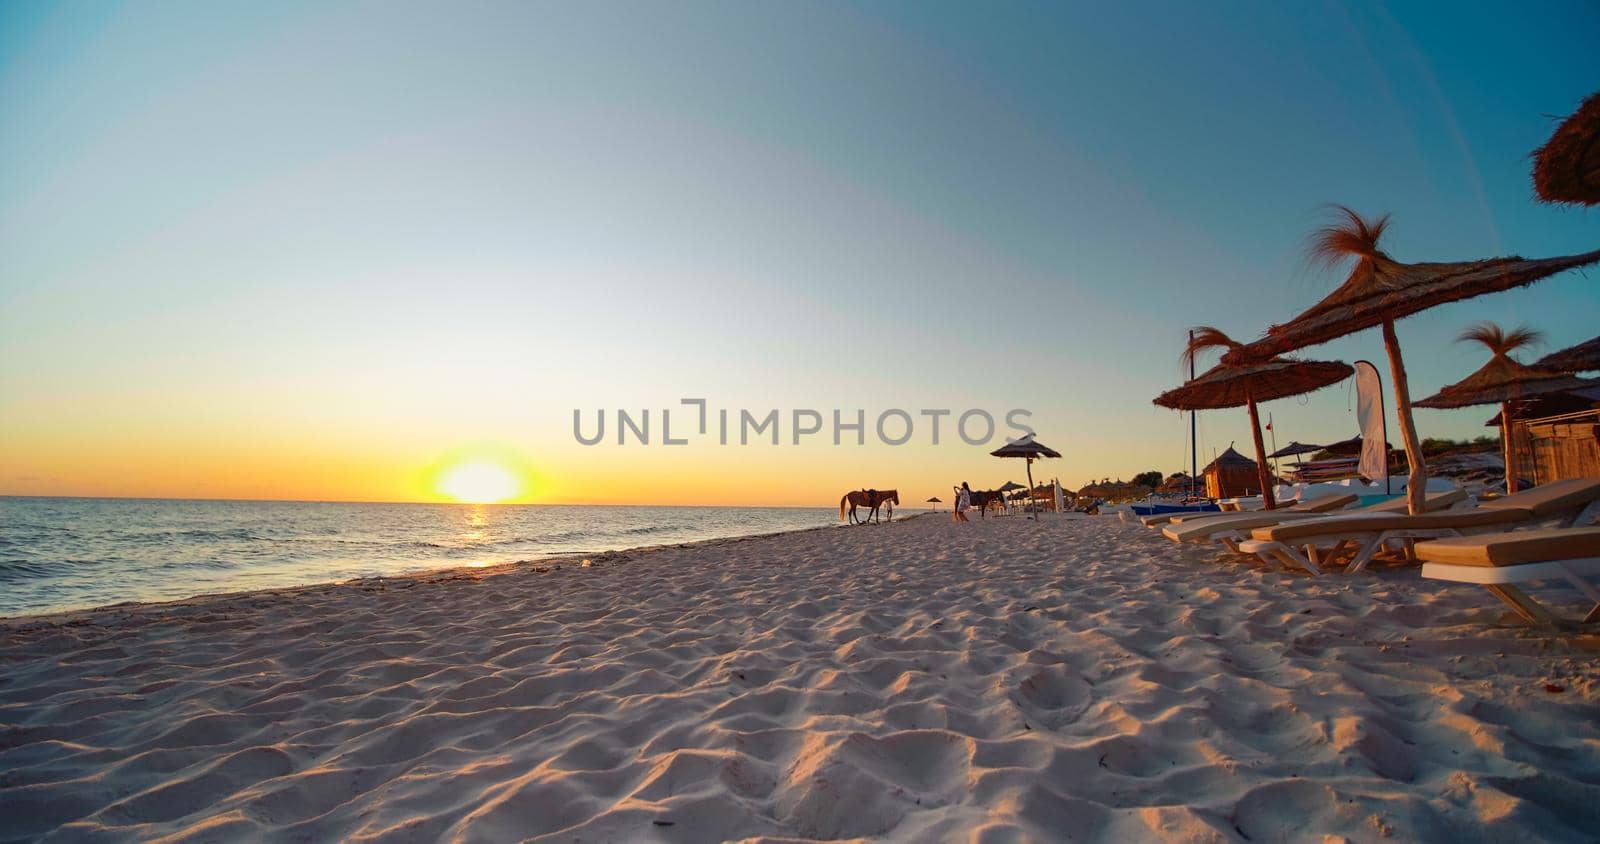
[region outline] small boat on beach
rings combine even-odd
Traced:
[[[1213,502],[1178,503],[1158,502],[1147,502],[1128,505],[1132,512],[1136,515],[1141,516],[1162,515],[1176,513],[1205,512],[1220,512],[1220,506]]]

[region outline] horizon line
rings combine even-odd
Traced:
[[[480,502],[405,500],[334,499],[258,498],[90,495],[56,495],[0,493],[0,499],[101,500],[132,501],[259,503],[373,504],[435,506],[497,507],[530,506],[636,507],[721,508],[831,509],[833,505],[785,504],[670,504],[635,502],[534,502],[530,501]]]

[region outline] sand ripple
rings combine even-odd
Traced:
[[[1510,624],[1480,590],[1429,584],[1402,570],[1312,580],[1173,544],[1112,520],[971,523],[924,519],[889,526],[831,530],[610,555],[591,568],[527,566],[133,606],[0,625],[0,840],[429,840],[694,841],[751,838],[970,840],[1410,840],[1592,841],[1600,823],[1600,678],[1594,638],[1542,636]]]

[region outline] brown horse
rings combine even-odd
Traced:
[[[979,511],[980,518],[985,518],[986,513],[990,506],[997,506],[1004,509],[1004,493],[997,490],[989,490],[983,491],[973,490],[968,492],[971,506]]]
[[[888,504],[888,517],[892,522],[894,506],[899,503],[897,490],[882,490],[864,489],[849,491],[840,501],[840,521],[846,521],[848,508],[848,520],[852,523],[865,523],[869,520],[879,522],[879,507]],[[868,518],[858,520],[856,511],[858,507],[871,508]]]

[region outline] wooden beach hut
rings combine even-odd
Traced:
[[[1202,470],[1205,483],[1207,497],[1215,499],[1251,496],[1261,493],[1261,484],[1258,474],[1258,463],[1237,452],[1232,445]]]
[[[1540,369],[1524,365],[1509,356],[1509,352],[1539,340],[1539,332],[1523,329],[1505,332],[1497,325],[1485,322],[1462,332],[1460,340],[1481,343],[1491,351],[1491,358],[1485,365],[1461,381],[1441,389],[1437,394],[1415,402],[1417,407],[1440,408],[1455,408],[1487,404],[1499,404],[1507,493],[1516,492],[1520,473],[1518,449],[1513,430],[1517,402],[1537,395],[1567,392],[1579,389],[1600,387],[1600,379],[1582,379],[1567,373]]]

